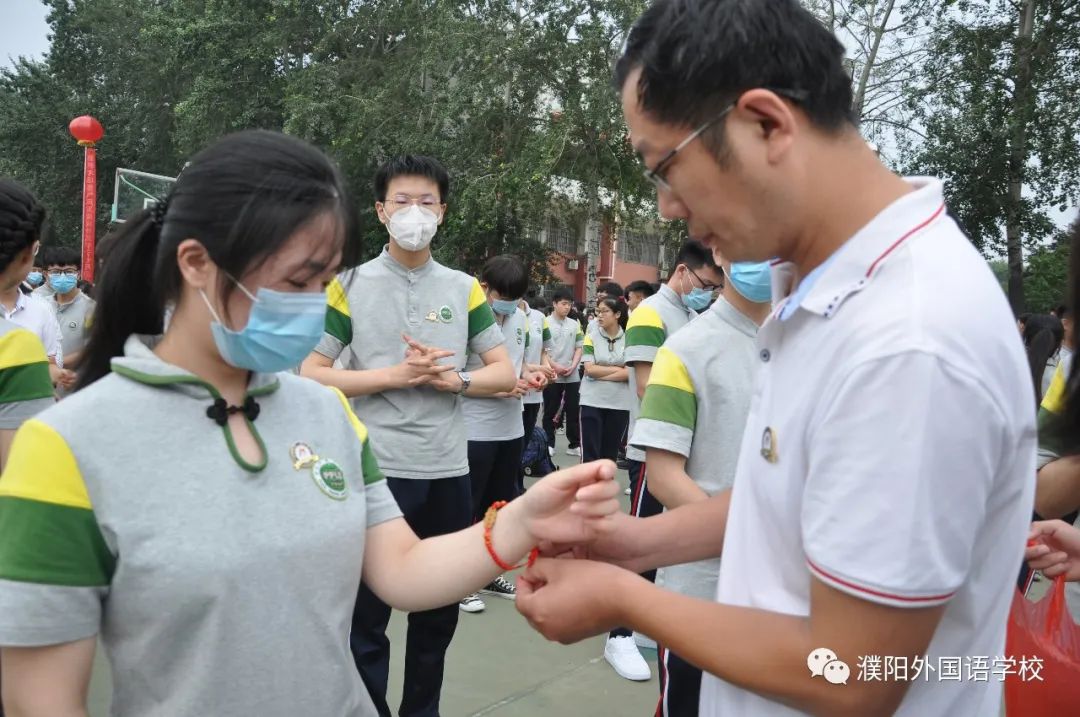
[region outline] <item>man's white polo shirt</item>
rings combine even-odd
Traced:
[[[912,179],[915,190],[892,204],[844,245],[801,298],[801,306],[782,321],[775,314],[758,333],[760,373],[742,445],[724,543],[717,600],[724,603],[807,617],[812,578],[871,603],[908,608],[947,604],[926,656],[932,670],[913,680],[897,715],[910,717],[999,714],[1002,683],[991,674],[985,682],[968,679],[968,661],[1003,656],[1006,623],[1032,510],[1036,444],[1032,381],[1007,301],[986,263],[943,210],[942,185],[936,180]],[[701,687],[702,717],[738,715],[781,717],[800,713],[706,674]],[[793,267],[774,267],[774,298],[780,303],[789,293]],[[941,657],[965,660],[960,682],[938,672]],[[862,655],[838,655],[858,680]],[[790,679],[819,679],[807,671]]]
[[[15,307],[9,312],[5,306],[0,305],[0,316],[32,332],[41,339],[48,357],[55,360],[58,366],[63,367],[62,350],[62,336],[56,314],[47,301],[36,295],[25,295],[20,291],[17,295]]]

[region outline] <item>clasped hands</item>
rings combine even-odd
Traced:
[[[636,574],[640,558],[633,537],[635,519],[622,512],[618,499],[620,488],[614,480],[615,464],[602,459],[550,474],[531,487],[521,498],[530,534],[539,542],[541,557],[517,578],[516,607],[532,626],[547,639],[567,644],[610,630],[622,623],[621,606],[630,583],[645,581]]]

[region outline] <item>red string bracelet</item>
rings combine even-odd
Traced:
[[[500,558],[493,547],[492,533],[498,511],[503,507],[507,505],[507,501],[496,501],[487,510],[484,517],[484,543],[489,554],[498,567],[505,571],[509,571],[524,567],[531,567],[539,557],[539,548],[535,547],[530,551],[527,562],[516,566],[507,563]]]

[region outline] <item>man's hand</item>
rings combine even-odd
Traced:
[[[627,583],[635,581],[645,582],[642,577],[608,564],[583,560],[563,560],[541,559],[517,579],[516,607],[534,629],[550,640],[568,644],[608,631],[622,623],[621,606]]]
[[[78,377],[76,372],[69,369],[61,369],[58,376],[57,385],[66,390],[70,390],[74,388]]]
[[[443,373],[437,377],[432,377],[427,383],[437,391],[449,393],[460,393],[464,385],[460,376],[456,371],[453,371],[451,366],[451,372]]]
[[[448,372],[452,372],[456,370],[453,365],[438,364],[439,360],[454,356],[456,352],[426,346],[416,341],[407,335],[402,333],[402,339],[408,346],[404,360],[394,368],[401,388],[420,386],[431,383],[434,387],[436,381],[451,382],[456,381],[457,388],[460,390],[461,380],[454,375],[452,380],[446,378]],[[436,386],[437,390],[449,390],[444,388],[440,388]]]
[[[531,385],[525,379],[519,378],[515,387],[512,391],[496,393],[493,397],[500,398],[520,398],[530,391]]]
[[[542,557],[585,560],[604,562],[637,573],[652,567],[645,564],[644,556],[638,546],[638,532],[643,519],[632,517],[620,511],[611,517],[609,528],[585,541],[575,542],[543,540],[538,544]]]
[[[543,370],[529,370],[524,373],[523,379],[526,384],[526,391],[533,390],[542,390],[548,383],[548,378],[546,374]],[[518,382],[520,386],[521,381]]]
[[[1032,569],[1040,571],[1049,578],[1061,576],[1067,581],[1080,581],[1080,530],[1061,520],[1033,522],[1028,546],[1025,552],[1025,558]]]

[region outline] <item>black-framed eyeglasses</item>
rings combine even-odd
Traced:
[[[714,117],[701,125],[665,155],[652,169],[646,168],[644,172],[645,178],[659,190],[670,192],[672,188],[665,178],[665,172],[678,153],[695,140],[711,127],[721,121],[737,106],[737,100],[729,105]],[[810,96],[806,91],[770,88],[765,88],[794,102],[803,102]]]
[[[720,284],[707,283],[692,269],[687,265],[687,269],[702,286],[700,287],[704,290],[711,292],[716,290],[722,288]]]

